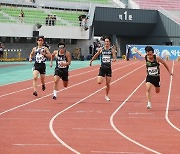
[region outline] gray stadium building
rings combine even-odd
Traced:
[[[137,9],[109,8],[97,7],[95,10],[95,15],[93,24],[94,30],[94,35],[98,36],[105,35],[112,36],[112,39],[114,44],[118,44],[123,52],[122,54],[124,54],[126,44],[155,45],[175,45],[179,46],[180,44],[180,23],[177,22],[172,20],[162,13],[156,10],[145,10]]]

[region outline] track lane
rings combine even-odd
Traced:
[[[26,138],[23,140],[26,140],[30,138],[32,138],[31,133],[35,131],[37,129],[36,133],[36,140],[39,141],[41,140],[43,135],[47,133],[48,133],[46,129],[45,127],[44,129],[44,123],[47,123],[47,118],[44,117],[49,116],[47,117],[52,116],[51,111],[54,113],[58,108],[59,110],[59,105],[61,104],[60,108],[69,105],[68,102],[63,104],[63,103],[58,101],[56,102],[52,102],[52,99],[48,97],[48,98],[44,100],[37,100],[38,102],[31,104],[26,107],[26,106],[13,110],[13,112],[9,112],[8,114],[4,114],[1,118],[2,125],[0,126],[4,125],[4,126],[1,131],[4,135],[3,136],[9,144],[8,145],[12,142],[12,147],[6,149],[7,151],[12,148],[12,150],[16,149],[22,149],[19,147],[23,147],[23,150],[28,149],[37,147],[38,144],[43,145],[49,144],[51,146],[50,147],[54,145],[54,141],[53,143],[49,142],[49,138],[46,139],[48,140],[43,140],[43,143],[40,142],[36,143],[29,142],[27,143],[19,142],[22,140],[18,138],[20,138],[21,134],[27,134]],[[11,128],[8,130],[4,130],[6,127],[4,124],[7,120],[11,122],[7,123],[7,128]],[[24,125],[20,125],[23,123],[28,126],[24,131]],[[79,95],[74,98],[77,99],[83,96]],[[34,128],[32,129],[31,125],[34,126],[38,126],[38,128]],[[52,109],[50,102],[51,103],[55,103]],[[41,118],[42,122],[43,123],[38,123]],[[97,74],[97,71],[96,74],[95,78],[96,78]],[[12,124],[16,124],[14,125],[12,127]],[[31,129],[29,131],[28,127],[29,128]],[[12,133],[7,133],[7,132],[11,132]],[[13,141],[10,139],[13,138]],[[95,80],[96,83],[96,79],[93,80]],[[13,151],[16,152],[16,151],[17,150]],[[89,79],[89,74],[88,77]],[[16,130],[15,132],[13,131]],[[2,132],[5,131],[4,133]],[[54,146],[53,149],[55,148]],[[18,150],[17,151],[18,154]]]
[[[146,107],[146,103],[147,103],[145,95],[145,85],[139,88],[137,92],[130,98],[122,109],[118,111],[118,112],[115,116],[114,120],[116,124],[117,129],[124,134],[131,138],[137,142],[142,144],[156,151],[154,153],[158,152],[161,153],[178,153],[180,149],[177,145],[180,143],[180,135],[178,131],[173,130],[171,126],[166,122],[165,116],[165,112],[168,93],[169,89],[169,85],[170,77],[165,68],[161,68],[161,93],[156,95],[154,91],[153,90],[152,105],[152,109],[147,111]],[[168,62],[169,67],[171,68],[172,64],[172,63]]]
[[[123,102],[132,89],[140,83],[144,79],[143,75],[145,72],[143,69],[135,75],[125,78],[118,84],[113,84],[111,87],[110,96],[113,101],[107,103],[104,99],[104,90],[100,91],[98,94],[93,96],[89,99],[83,101],[78,105],[67,111],[55,120],[54,126],[57,133],[63,136],[63,140],[82,153],[105,153],[120,152],[147,153],[147,151],[140,148],[119,136],[117,134],[110,126],[108,119],[113,111],[119,106],[119,102]],[[59,98],[57,101],[53,101],[49,96],[45,99],[37,100],[37,102],[17,109],[1,117],[0,121],[6,123],[8,120],[8,124],[4,126],[0,124],[0,129],[3,129],[2,133],[3,133],[3,142],[7,144],[0,146],[0,151],[5,148],[7,153],[18,153],[28,151],[25,153],[46,153],[60,153],[58,152],[73,153],[58,142],[49,132],[47,124],[56,112],[62,111],[66,108],[99,88],[105,85],[98,86],[96,80],[97,72],[95,70],[95,78],[86,84],[80,84],[78,92],[75,87],[66,90],[59,93]],[[142,99],[139,107],[139,98],[133,99],[132,101],[136,102],[135,109],[145,109],[146,103],[142,103],[145,99],[144,90],[142,85],[142,91],[140,91],[139,96]],[[117,73],[113,73],[113,78],[112,82],[129,71],[129,68],[133,69],[137,67],[136,63],[135,66],[130,66],[124,69],[117,71]],[[162,102],[160,106],[153,102],[153,108],[157,106],[157,114],[152,118],[156,119],[160,109],[162,110]],[[162,94],[167,97],[167,89]],[[6,133],[3,132],[7,128],[11,128],[5,131]],[[132,77],[136,82],[136,83],[132,81]],[[137,127],[133,122],[133,127]],[[85,80],[88,77],[83,76]],[[77,84],[79,80],[76,77]],[[167,84],[167,88],[169,83],[162,83]],[[128,83],[132,86],[127,86]],[[33,139],[32,133],[35,137]],[[154,134],[155,136],[159,134]],[[76,81],[74,80],[70,82]],[[126,122],[126,120],[122,122]],[[12,144],[12,146],[8,146]]]
[[[33,89],[32,84],[32,79],[30,80],[28,80],[20,82],[9,84],[1,86],[0,87],[0,98],[11,95],[17,93],[18,93],[31,89]],[[86,73],[88,73],[96,71],[99,69],[99,65],[95,65],[95,66],[83,68],[70,71],[69,70],[70,78],[73,77],[85,74]],[[46,78],[46,85],[53,83],[53,75],[47,75]],[[118,63],[112,64],[115,66],[121,63],[123,64],[126,61],[120,61],[120,63]],[[39,89],[41,88],[40,79],[38,79],[38,85]],[[53,69],[55,68],[51,68],[49,69]],[[18,83],[18,87],[17,85]]]
[[[180,117],[180,112],[179,114],[180,109],[180,105],[179,104],[180,98],[179,94],[180,88],[179,84],[176,84],[179,82],[180,74],[180,66],[179,62],[174,62],[174,68],[172,69],[174,73],[175,76],[173,77],[171,77],[171,82],[172,80],[170,87],[171,85],[170,89],[171,88],[169,92],[169,95],[167,103],[166,111],[166,115],[165,115],[167,122],[171,125],[172,125],[173,128],[180,132],[180,121],[178,117]]]
[[[102,90],[96,94],[88,97],[79,102],[76,102],[76,106],[72,106],[72,107],[58,113],[55,117],[55,121],[54,128],[57,135],[56,138],[68,148],[73,151],[75,150],[78,153],[102,153],[107,152],[111,153],[132,152],[139,152],[144,151],[135,145],[130,145],[134,148],[129,149],[128,146],[123,146],[130,144],[123,137],[119,137],[113,130],[110,126],[109,122],[109,118],[110,114],[103,111],[104,110],[110,110],[112,113],[112,109],[119,104],[119,101],[107,102],[104,99],[104,91]],[[126,77],[121,80],[119,74],[121,72],[117,72],[114,81],[116,79],[121,81],[119,81],[117,86],[119,87],[119,84],[123,86],[127,82],[134,82],[128,78],[130,76],[130,78],[134,77],[135,73]],[[116,100],[119,94],[119,92],[113,90],[113,96],[117,92],[116,96]],[[122,97],[127,97],[123,90]],[[132,66],[131,70],[135,70],[136,66]],[[128,68],[127,73],[123,72],[123,74],[128,74],[130,71]],[[134,86],[133,83],[131,88]],[[145,71],[142,70],[141,73]],[[128,91],[129,88],[126,87]],[[70,136],[67,134],[71,134]],[[75,149],[73,147],[77,147]],[[119,98],[122,99],[124,98]]]
[[[28,80],[20,82],[9,84],[1,86],[0,87],[0,98],[6,96],[17,93],[28,90],[29,89],[33,89],[32,84],[32,79],[30,80]],[[80,69],[69,71],[70,76],[74,77],[75,76],[77,75],[75,74],[84,74],[83,70],[84,71],[87,72],[87,73],[92,71],[96,71],[97,68],[98,70],[98,66],[94,66],[93,68],[95,69],[91,69],[88,67],[85,69],[84,67],[82,70]],[[47,75],[45,80],[47,85],[48,84],[49,84],[53,82],[53,75]],[[40,79],[38,79],[38,87],[40,87],[41,86],[40,81]],[[51,68],[49,69],[53,69],[55,68]],[[18,87],[17,85],[18,83]],[[32,72],[31,73],[32,75]]]
[[[43,99],[50,96],[51,98],[52,93],[53,81],[51,81],[50,84],[45,85],[47,86],[46,91],[43,92],[40,88],[42,87],[40,86],[39,88],[38,97],[34,97],[34,96],[30,94],[32,93],[31,89],[29,89],[23,90],[23,93],[24,97],[19,97],[19,90],[18,92],[10,93],[11,97],[8,97],[8,95],[5,96],[0,99],[0,105],[1,103],[0,110],[0,115],[1,115],[8,111],[4,111],[3,113],[3,110],[8,110],[9,107],[9,110],[13,110],[13,108],[17,109],[16,108],[16,106],[24,106],[23,103],[25,102],[29,102],[25,104],[27,104],[38,101],[39,100]],[[74,84],[74,82],[76,87],[79,84],[76,84],[84,80],[85,80],[87,83],[89,79],[86,81],[87,77],[86,72],[87,74],[91,73],[90,74],[89,78],[91,78],[91,80],[95,78],[96,78],[98,69],[99,69],[98,66],[92,67],[93,68],[91,71],[89,66],[87,69],[88,70],[84,72],[84,69],[82,69],[82,72],[81,72],[77,74],[76,73],[70,76],[70,79],[69,86],[75,86],[71,84]],[[118,66],[118,63],[115,64],[114,67],[118,67],[119,65],[121,66],[123,62],[121,61],[120,61]],[[126,67],[127,67],[132,64],[128,64],[128,65],[120,67],[120,69]],[[62,88],[62,82],[60,82],[59,87]],[[71,77],[73,77],[73,81],[71,83]],[[64,90],[69,88],[69,87],[67,88],[62,89],[64,92]],[[11,107],[11,106],[15,106],[15,107]],[[10,88],[13,89],[13,88],[14,87]],[[13,103],[10,103],[11,101]],[[79,70],[77,71],[79,72]],[[8,101],[9,103],[7,103]],[[82,83],[83,85],[83,82]],[[47,94],[48,93],[50,94]],[[13,95],[15,96],[12,96]],[[15,98],[17,99],[14,99]]]

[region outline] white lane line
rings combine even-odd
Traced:
[[[139,152],[118,152],[104,151],[91,151],[91,153],[97,153],[110,154],[143,154],[145,153]]]
[[[82,110],[84,111],[80,110],[82,111],[79,110],[75,112],[80,113],[98,113],[98,114],[103,112],[101,111],[92,111],[94,110],[90,111],[88,111]]]
[[[20,90],[5,94],[1,95],[0,94],[0,98],[6,96],[13,94],[15,94],[19,92],[25,91],[33,88],[34,87],[27,87],[29,88],[25,88]],[[99,69],[100,68],[96,68],[96,69],[91,70],[77,74],[71,76],[68,78],[75,77],[81,75],[82,75],[95,71]],[[51,82],[47,82],[46,85],[54,82],[55,81],[49,81]],[[121,62],[115,65],[121,64],[124,62]],[[135,62],[131,64],[130,65],[137,63]],[[41,86],[41,84],[37,85],[40,86]],[[127,64],[126,66],[128,66]],[[114,65],[113,64],[113,66],[114,66]],[[50,75],[49,74],[49,76],[50,76]],[[27,79],[27,81],[28,81],[28,80]],[[21,82],[22,82],[22,81],[21,80]]]
[[[0,120],[38,120],[40,119],[43,120],[41,119],[46,120],[50,118],[48,118],[0,118]]]
[[[172,78],[173,78],[171,74],[170,82],[169,89],[169,91],[168,96],[166,109],[165,118],[168,123],[175,129],[178,131],[180,131],[180,129],[173,124],[169,119],[168,115],[170,100],[171,95],[172,83]],[[173,60],[172,71],[171,71],[173,74],[174,68],[174,62]]]
[[[11,144],[14,146],[62,146],[59,144]]]
[[[42,97],[35,99],[26,103],[20,105],[7,110],[2,112],[0,112],[0,115],[2,115],[8,112],[12,111],[16,109],[27,105],[42,99],[48,97],[52,95],[52,93],[47,95],[46,95]],[[96,76],[87,80],[85,80],[81,82],[68,87],[62,89],[57,92],[60,92],[71,88],[82,84],[92,80],[98,77]],[[119,68],[114,70],[113,72],[120,69],[124,68],[130,65],[135,64],[133,63],[131,64],[129,64],[125,66],[123,66]]]
[[[0,87],[7,86],[12,84],[16,84],[21,82],[30,81],[33,79],[25,79],[25,80],[14,82],[0,85]],[[69,71],[72,72],[82,69],[86,69],[88,66],[87,67],[79,68],[71,70]],[[121,63],[116,63],[112,66],[114,66],[125,62],[123,61],[119,62]],[[50,75],[46,75],[46,77],[54,75],[52,74],[48,74]],[[95,67],[99,65],[100,64],[97,64],[95,65],[91,67]],[[33,70],[31,68],[28,70]],[[119,59],[119,61],[120,61],[120,60]],[[54,68],[53,67],[53,69],[54,69]],[[99,68],[98,67],[98,69],[99,69]]]
[[[2,95],[0,95],[0,98],[6,96],[20,92],[30,89],[34,88],[33,87],[29,87],[24,89],[23,89],[9,93]],[[75,77],[81,75],[83,75],[87,73],[92,72],[98,69],[94,69],[89,71],[88,71],[77,74],[71,76],[68,78]],[[55,81],[49,81],[51,82],[47,82],[46,85],[54,82]],[[37,86],[41,86],[41,84],[40,84]]]
[[[7,110],[0,113],[0,115],[2,115],[6,113],[14,110],[27,105],[42,99],[48,97],[52,95],[52,93],[47,95],[46,95],[42,97],[38,98],[28,102],[17,106],[13,108]],[[94,78],[91,78],[87,80],[85,80],[79,83],[73,85],[66,88],[64,88],[57,92],[63,91],[68,89],[79,85],[94,79],[97,77],[92,77]]]
[[[102,128],[71,128],[74,130],[88,130],[101,131],[114,131],[114,129],[110,129]]]
[[[50,112],[50,110],[40,109],[29,109],[25,111],[32,112]]]
[[[25,82],[25,81],[31,81],[32,79],[26,79],[27,80],[17,81],[17,82],[12,82],[13,83],[3,84],[3,85],[0,85],[0,87],[7,86],[12,84],[16,84],[21,82]],[[76,71],[76,70],[83,69],[83,68],[78,68],[78,69],[71,70],[70,72]],[[53,74],[46,75],[47,78],[48,76],[52,76]],[[29,70],[33,70],[31,68]],[[95,65],[96,66],[96,65]],[[85,67],[84,68],[85,68]]]
[[[148,119],[156,119],[154,120],[159,119],[163,119],[161,120],[165,119],[161,117],[148,117]],[[132,118],[137,119],[147,119],[147,117],[128,117],[130,118],[134,119]]]
[[[73,107],[77,105],[88,98],[89,98],[97,93],[102,90],[106,88],[106,86],[105,86],[101,88],[93,93],[92,93],[89,95],[83,98],[72,105],[66,108],[58,113],[50,120],[49,127],[50,131],[52,134],[56,139],[58,141],[68,149],[73,152],[77,154],[81,154],[80,153],[71,147],[67,144],[61,139],[60,139],[56,133],[55,132],[53,128],[53,123],[54,121],[59,115]],[[112,82],[111,85],[122,79],[136,71],[141,68],[145,66],[143,65],[139,67],[130,72],[123,76]]]
[[[154,114],[152,113],[145,113],[133,112],[135,113],[129,112],[129,115],[145,115]]]
[[[118,129],[114,124],[113,119],[115,115],[122,107],[129,99],[142,85],[145,81],[144,79],[144,81],[140,83],[137,87],[126,99],[114,112],[111,116],[110,119],[110,123],[112,127],[113,127],[116,132],[128,140],[141,147],[147,150],[157,154],[161,154],[160,153],[143,145],[137,142],[124,134],[119,130]]]

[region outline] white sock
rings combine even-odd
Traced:
[[[57,91],[55,90],[53,90],[53,96],[57,97]]]

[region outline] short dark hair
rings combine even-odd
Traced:
[[[146,53],[150,51],[152,51],[152,53],[154,53],[154,49],[150,46],[146,46],[145,49]]]
[[[111,41],[110,37],[106,36],[105,36],[103,40],[105,41],[105,39],[109,39],[110,43]]]
[[[45,40],[44,36],[38,36],[37,38],[37,42],[40,38],[44,40]]]
[[[65,43],[63,42],[59,42],[58,45],[58,49],[59,47],[60,46],[64,46],[65,48]]]

